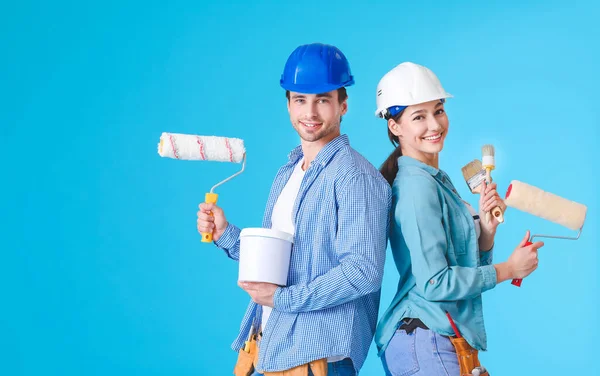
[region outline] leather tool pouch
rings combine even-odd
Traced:
[[[251,376],[254,371],[255,367],[255,361],[258,356],[258,350],[257,345],[256,338],[257,337],[253,336],[244,348],[240,349],[238,354],[238,358],[233,372],[235,376]]]
[[[460,374],[463,375],[467,374],[471,374],[474,368],[481,366],[480,362],[478,358],[478,351],[473,348],[464,338],[450,337],[449,338],[456,350],[457,355],[460,368]],[[489,376],[486,370],[485,374],[484,372],[481,376]]]

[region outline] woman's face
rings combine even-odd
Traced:
[[[444,103],[439,100],[435,100],[425,103],[409,106],[404,110],[400,118],[397,122],[392,119],[388,120],[388,126],[391,132],[399,138],[403,154],[421,160],[429,160],[443,149],[444,141],[448,131],[449,125],[449,121],[444,108]]]

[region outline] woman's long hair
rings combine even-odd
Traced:
[[[388,127],[388,137],[392,144],[394,145],[395,149],[381,165],[379,170],[384,177],[391,186],[393,183],[398,171],[398,159],[402,154],[399,138],[398,136],[394,135]],[[405,110],[402,111],[392,118],[392,119],[398,123],[400,118]]]

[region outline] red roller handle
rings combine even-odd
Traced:
[[[512,284],[518,287],[520,287],[522,282],[522,279],[513,279],[511,283]],[[534,243],[528,241],[528,242],[525,243],[525,246],[528,246]]]
[[[522,282],[522,279],[513,279],[511,283],[512,284],[518,287],[520,287]],[[506,199],[510,196],[512,189],[512,184],[510,184],[507,189],[507,191],[505,195],[505,199]],[[525,246],[531,245],[533,243],[528,241],[528,242],[525,243]]]

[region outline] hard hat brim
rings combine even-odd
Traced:
[[[326,93],[331,91],[336,90],[342,87],[350,86],[354,84],[354,80],[350,78],[350,80],[342,84],[320,84],[316,85],[308,84],[295,84],[285,83],[281,81],[280,82],[281,87],[289,91],[301,93],[306,94],[319,94]]]
[[[390,105],[383,108],[378,108],[375,112],[375,116],[381,118],[383,118],[386,111],[389,107],[394,106],[406,106],[406,107],[423,103],[426,103],[434,100],[452,98],[454,97],[451,94],[446,92],[443,96],[439,97],[437,96],[433,98],[429,99],[425,99],[421,101],[416,102],[398,103],[390,104]]]

